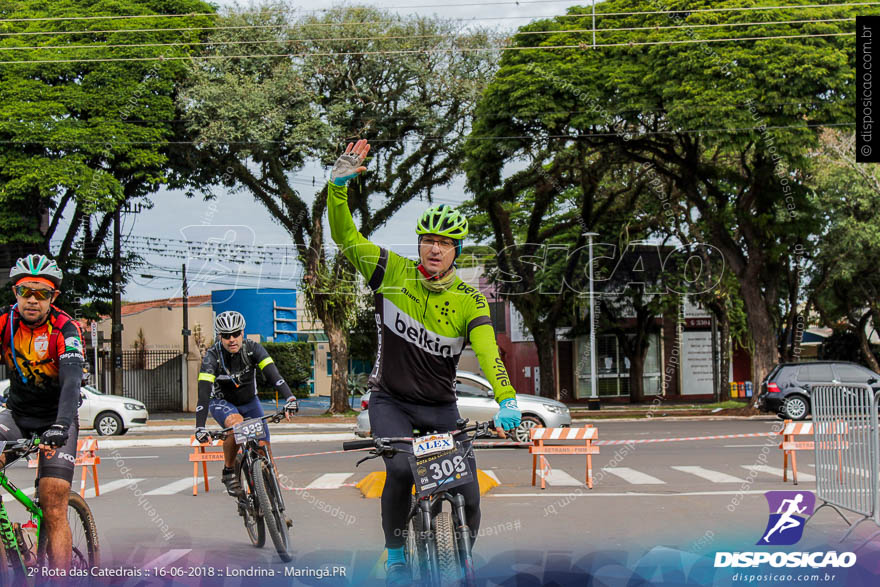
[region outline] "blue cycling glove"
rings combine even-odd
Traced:
[[[521,419],[521,413],[517,405],[515,398],[509,398],[504,400],[500,404],[500,408],[494,419],[495,425],[509,431],[519,426]]]
[[[348,181],[358,175],[357,169],[361,166],[362,160],[357,155],[350,153],[345,153],[338,158],[331,171],[330,179],[336,186],[345,186]]]

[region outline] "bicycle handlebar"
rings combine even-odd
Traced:
[[[359,450],[367,448],[374,448],[380,451],[394,450],[395,452],[399,450],[388,445],[397,442],[410,442],[414,439],[411,437],[376,437],[372,439],[368,439],[343,442],[343,451]],[[454,437],[473,432],[479,433],[481,432],[485,433],[495,425],[491,422],[478,422],[470,426],[464,427],[453,431],[449,431]]]
[[[220,430],[208,432],[212,439],[225,439],[228,434],[233,431],[235,425]],[[282,410],[274,414],[264,415],[258,419],[266,421],[271,420],[274,424],[285,418],[286,411]]]

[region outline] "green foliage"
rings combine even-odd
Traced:
[[[125,201],[140,197],[149,206],[148,195],[171,181],[167,175],[169,143],[175,136],[177,114],[174,101],[178,85],[186,73],[185,61],[166,58],[189,56],[202,34],[197,30],[124,33],[123,29],[185,28],[211,26],[214,18],[201,16],[102,20],[71,20],[63,17],[203,13],[213,12],[211,5],[197,0],[115,0],[96,3],[90,0],[37,0],[0,3],[2,60],[9,61],[0,68],[0,206],[0,243],[17,254],[26,250],[48,252],[50,240],[61,241],[56,257],[65,273],[66,304],[78,297],[109,298],[108,256],[103,245],[108,236],[113,212]],[[125,59],[161,56],[165,60],[125,61]],[[60,232],[62,215],[68,228]],[[77,34],[68,31],[107,31]],[[170,43],[174,46],[148,46]]]
[[[351,359],[369,362],[375,361],[378,347],[378,334],[375,316],[375,312],[371,299],[366,299],[358,306],[354,323],[349,338],[349,355]]]
[[[292,342],[272,343],[261,343],[271,357],[278,368],[281,375],[297,397],[309,397],[308,381],[312,374],[311,364],[313,347],[312,343],[298,342]],[[275,398],[274,382],[262,382],[258,378],[258,391],[266,397]]]
[[[818,145],[819,125],[851,122],[855,56],[853,35],[709,43],[705,41],[734,37],[849,33],[851,22],[691,28],[695,25],[736,24],[818,18],[852,19],[858,9],[834,6],[793,11],[784,10],[692,12],[704,8],[742,7],[740,2],[668,2],[609,0],[596,5],[602,28],[617,29],[597,33],[596,43],[621,45],[590,50],[591,33],[577,32],[592,28],[591,7],[571,7],[565,17],[541,20],[522,27],[523,31],[546,31],[551,34],[515,36],[512,43],[526,50],[504,52],[499,69],[481,101],[467,148],[468,185],[487,210],[497,209],[499,219],[529,189],[536,189],[536,206],[544,206],[541,193],[559,194],[578,184],[589,164],[603,157],[613,162],[614,172],[626,172],[637,182],[650,167],[667,189],[652,197],[674,197],[670,210],[701,220],[710,243],[718,248],[740,283],[759,370],[767,369],[775,356],[775,329],[780,319],[780,301],[793,281],[793,249],[817,231],[819,214],[810,197],[807,172],[811,149]],[[578,48],[531,51],[527,47],[568,45]],[[503,177],[513,160],[528,168]],[[592,229],[592,209],[585,207],[583,218]],[[644,214],[640,204],[630,212],[635,219]],[[628,43],[665,43],[636,46]]]

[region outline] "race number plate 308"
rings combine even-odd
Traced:
[[[430,454],[426,456],[418,458],[411,456],[409,460],[413,475],[417,495],[421,496],[429,494],[439,490],[446,490],[473,481],[473,473],[466,458],[464,449],[460,445],[449,451]]]
[[[236,444],[245,444],[251,438],[256,440],[260,440],[266,437],[265,423],[260,418],[243,421],[233,426],[234,437]]]

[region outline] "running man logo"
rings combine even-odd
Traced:
[[[807,518],[812,515],[815,508],[815,495],[809,491],[769,491],[764,494],[768,502],[770,515],[767,526],[757,545],[775,545],[779,546],[795,544],[801,539]]]

